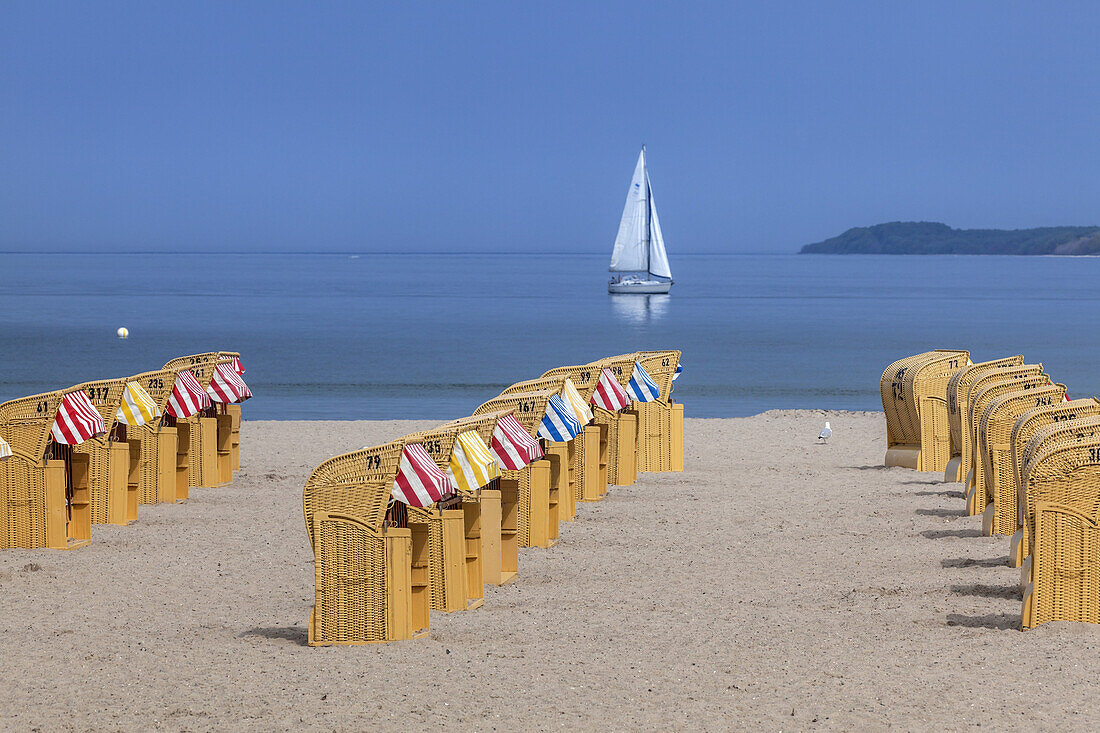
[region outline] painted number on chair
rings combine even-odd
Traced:
[[[1089,448],[1089,462],[1100,462],[1100,447]]]
[[[367,470],[376,469],[380,469],[382,464],[380,456],[375,455],[366,455],[365,458],[365,466]]]
[[[1052,418],[1054,422],[1059,422],[1071,420],[1077,417],[1076,413],[1068,413],[1061,415],[1053,415]]]
[[[433,441],[426,441],[422,444],[424,448],[429,454],[438,455],[442,453],[442,443],[438,440]]]
[[[89,397],[92,401],[98,401],[107,400],[109,393],[109,389],[106,387],[94,387],[88,388],[87,392]]]
[[[1053,404],[1052,397],[1050,396],[1040,396],[1035,398],[1035,406],[1049,406]]]
[[[39,401],[36,406],[36,414],[44,414],[48,413],[49,406],[47,401]]]
[[[592,378],[592,372],[587,370],[579,373],[578,378],[581,384],[585,384],[589,383]]]
[[[159,378],[151,378],[149,381],[149,387],[152,389],[164,389],[164,383],[163,379]]]
[[[517,411],[521,413],[530,413],[535,411],[535,401],[531,400],[520,401],[517,405]]]

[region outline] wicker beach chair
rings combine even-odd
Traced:
[[[1091,437],[1081,440],[1071,435],[1056,443],[1047,442],[1047,446],[1030,461],[1025,470],[1031,555],[1025,567],[1029,576],[1024,591],[1021,628],[1029,629],[1049,621],[1060,620],[1100,623],[1100,434],[1093,432]],[[1100,428],[1100,418],[1083,418],[1077,427]]]
[[[1057,384],[1009,392],[994,399],[989,403],[979,421],[977,448],[977,455],[983,466],[982,473],[983,487],[981,491],[987,502],[983,514],[983,532],[987,537],[995,534],[1010,535],[1016,531],[1017,491],[1013,469],[1011,434],[1020,415],[1036,407],[1047,407],[1062,403],[1066,394],[1065,385]]]
[[[969,442],[969,432],[963,429],[964,416],[968,415],[968,404],[969,388],[973,381],[989,371],[999,368],[1017,366],[1023,363],[1022,354],[1001,359],[972,364],[956,371],[948,382],[947,393],[948,422],[950,427],[950,448],[951,456],[945,470],[945,482],[952,483],[964,480],[971,470],[970,461],[973,450]]]
[[[880,392],[887,423],[887,450],[884,462],[886,466],[899,466],[924,471],[943,471],[950,457],[950,438],[947,409],[947,388],[952,376],[969,363],[969,352],[962,350],[936,350],[904,358],[889,365],[883,373],[880,383]]]
[[[240,452],[242,405],[238,403],[221,405],[225,415],[229,416],[227,423],[219,423],[220,432],[223,424],[227,424],[229,433],[227,440],[219,431],[219,445],[224,445],[228,440],[228,466],[219,464],[219,471],[223,474],[228,470],[229,477],[226,482],[231,482],[235,471],[240,470]],[[234,352],[220,351],[219,356],[223,359],[230,359],[235,369],[240,368],[239,373],[243,373],[243,369],[240,365],[240,352]]]
[[[426,537],[420,537],[420,547],[414,547],[412,532],[390,511],[392,486],[403,447],[401,440],[331,458],[316,468],[304,487],[303,506],[306,528],[315,556],[315,604],[310,613],[308,640],[310,646],[377,643],[425,636],[429,633],[430,583],[428,579]]]
[[[138,427],[128,427],[127,432],[129,437],[138,441],[139,447],[137,503],[142,504],[173,503],[187,499],[187,483],[189,435],[181,453],[176,421],[165,409],[178,375],[178,369],[161,369],[136,375],[128,380],[138,383],[153,400],[161,417]]]
[[[645,438],[637,449],[643,460],[638,470],[649,472],[683,471],[683,405],[672,400],[673,379],[680,361],[681,352],[677,350],[645,351],[636,353],[637,361],[660,389],[660,396],[652,402],[634,404],[639,417],[639,433]]]
[[[478,578],[482,577],[480,558],[480,508],[477,493],[460,491],[429,507],[407,507],[408,523],[412,530],[421,525],[428,538],[431,609],[450,612],[475,609],[483,604],[483,584],[472,590],[468,581],[471,569]],[[458,436],[464,428],[452,424],[410,434],[401,439],[407,444],[419,443],[440,469],[446,471],[449,467]],[[476,520],[477,537],[467,537],[466,532],[468,514]],[[474,558],[469,557],[468,550],[475,550]],[[471,558],[477,566],[471,568],[468,563]]]
[[[572,501],[574,505],[572,512],[575,516],[576,488],[578,478],[575,459],[580,441],[575,439],[565,442],[555,442],[543,441],[544,459],[549,462],[550,486],[549,490],[550,512],[553,516],[549,524],[548,544],[535,544],[529,546],[548,547],[555,545],[559,534],[558,525],[569,511],[562,505],[567,501]],[[566,377],[562,374],[517,382],[505,389],[500,396],[543,391],[551,391],[560,396],[564,387]]]
[[[75,457],[81,455],[86,456],[89,466],[88,482],[90,499],[88,507],[91,524],[106,524],[126,525],[129,521],[131,458],[131,449],[125,426],[118,422],[117,415],[126,385],[127,379],[113,379],[88,382],[73,388],[84,392],[102,417],[108,432],[71,449]],[[138,463],[135,455],[133,462]]]
[[[1012,537],[1009,559],[1010,567],[1019,567],[1029,552],[1028,541],[1024,519],[1026,500],[1026,493],[1023,489],[1023,469],[1025,454],[1031,446],[1031,441],[1040,429],[1050,425],[1064,425],[1079,419],[1100,415],[1100,399],[1094,397],[1063,402],[1049,406],[1036,407],[1022,414],[1017,420],[1012,430],[1010,441],[1013,466],[1013,484],[1016,491],[1016,530]]]
[[[981,417],[992,400],[1006,393],[1047,385],[1053,383],[1046,374],[1042,374],[1042,365],[1020,365],[1022,366],[994,370],[984,375],[972,383],[968,398],[968,413],[965,419],[966,430],[969,434],[968,441],[971,447],[970,465],[971,469],[964,484],[964,493],[969,514],[976,515],[984,511],[986,500],[984,489],[984,468],[978,453],[978,428]]]
[[[558,533],[558,514],[560,486],[568,486],[568,480],[563,478],[563,472],[568,472],[570,456],[555,452],[533,462],[522,470],[502,470],[500,485],[502,500],[502,546],[512,528],[506,508],[509,503],[515,501],[515,536],[518,547],[535,547],[548,548],[555,544]],[[474,412],[475,416],[510,411],[523,428],[534,438],[551,397],[557,394],[560,389],[503,394],[479,406]],[[550,446],[543,445],[544,452]]]
[[[0,429],[13,454],[0,464],[0,548],[26,548],[74,549],[90,543],[91,523],[88,456],[74,453],[71,445],[63,445],[53,440],[51,432],[63,399],[74,389],[32,395],[0,404]]]
[[[638,466],[641,461],[638,455],[639,437],[639,416],[632,403],[625,408],[614,413],[600,409],[595,409],[596,423],[607,426],[608,434],[607,481],[609,485],[624,486],[632,485],[637,481]],[[599,372],[607,368],[623,389],[628,384],[637,354],[626,354],[599,360],[590,365]]]
[[[495,477],[477,489],[477,501],[467,501],[464,497],[462,504],[465,525],[467,604],[484,598],[484,583],[500,585],[507,581],[505,576],[507,568],[509,580],[518,572],[518,546],[514,528],[509,533],[508,549],[504,548],[502,529],[502,509],[500,485],[500,467],[494,464]],[[462,418],[448,423],[444,426],[457,428],[460,437],[469,430],[476,433],[487,452],[491,451],[493,435],[500,418],[512,414],[509,410]],[[510,508],[513,527],[515,519],[515,502]],[[452,455],[451,472],[455,472],[455,456]],[[506,561],[503,555],[506,551],[509,556]]]
[[[220,423],[216,405],[212,405],[198,414],[177,422],[177,429],[186,423],[187,429],[180,431],[178,438],[181,442],[186,431],[190,444],[188,450],[188,487],[216,488],[219,484],[219,445],[226,449],[231,443],[231,439],[225,436],[232,431],[231,420],[222,419]],[[231,358],[223,357],[220,351],[179,357],[165,364],[163,369],[190,370],[204,390],[208,388],[217,364],[232,364]]]
[[[592,364],[575,366],[561,367],[543,373],[543,378],[568,378],[582,399],[594,413],[592,422],[584,426],[584,433],[577,438],[572,463],[574,481],[572,492],[567,492],[561,504],[561,520],[570,522],[575,518],[577,502],[593,502],[602,500],[607,494],[610,426],[613,413],[607,413],[611,418],[598,418],[597,413],[606,411],[591,406],[591,398],[602,372]]]

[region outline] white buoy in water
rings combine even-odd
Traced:
[[[118,338],[123,339],[128,338],[128,329],[125,327],[121,327],[117,329],[117,334]]]

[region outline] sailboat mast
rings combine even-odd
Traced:
[[[643,168],[643,174],[645,178],[645,184],[646,188],[645,193],[646,199],[644,244],[646,272],[648,276],[650,266],[650,250],[652,234],[651,229],[650,198],[651,194],[648,173],[647,162],[645,154],[646,149],[644,143],[642,148]]]

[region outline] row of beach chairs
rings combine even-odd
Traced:
[[[240,462],[241,403],[252,395],[242,376],[244,368],[237,352],[210,352],[173,359],[161,369],[124,378],[84,382],[68,389],[33,395],[0,404],[0,548],[72,549],[90,544],[94,524],[126,525],[138,519],[139,505],[186,501],[191,487],[217,487],[231,482]]]
[[[1096,398],[1070,399],[1065,385],[1054,382],[1040,364],[1026,364],[1021,354],[974,364],[965,350],[939,350],[915,355],[891,364],[881,378],[881,395],[887,423],[886,466],[903,466],[923,471],[944,471],[945,482],[963,482],[967,513],[982,516],[983,534],[1011,536],[1008,566],[1021,568],[1022,628],[1029,629],[1047,621],[1064,620],[1100,623],[1100,401]]]
[[[485,583],[501,586],[518,577],[520,547],[550,548],[559,540],[559,523],[574,521],[580,503],[602,501],[611,485],[632,485],[638,472],[683,471],[683,408],[671,400],[672,384],[681,370],[679,350],[625,354],[586,364],[549,370],[539,378],[516,383],[477,408],[472,415],[379,445],[336,456],[315,468],[302,493],[305,523],[315,558],[315,603],[310,615],[308,639],[311,646],[384,642],[422,637],[429,632],[431,611],[452,612],[475,609],[483,604]]]

